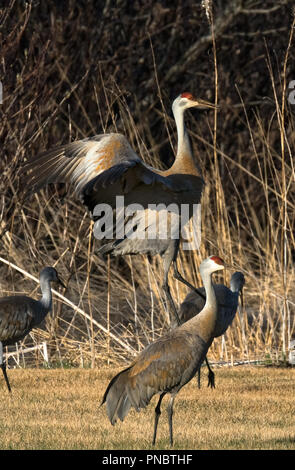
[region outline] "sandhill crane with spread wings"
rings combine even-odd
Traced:
[[[173,329],[163,336],[146,347],[129,367],[117,374],[110,382],[106,390],[101,404],[106,403],[108,417],[113,426],[119,418],[122,422],[132,406],[138,411],[146,407],[154,395],[160,393],[159,400],[155,409],[155,418],[153,440],[155,445],[159,417],[161,413],[160,407],[163,398],[168,392],[171,397],[167,408],[170,438],[170,444],[173,445],[173,435],[172,420],[174,399],[182,387],[192,379],[202,363],[214,338],[214,333],[218,319],[217,303],[211,277],[214,272],[224,269],[225,264],[222,259],[216,256],[210,256],[201,263],[200,271],[206,293],[206,302],[202,311],[191,319],[180,326]]]
[[[172,108],[177,128],[178,143],[175,161],[169,170],[162,171],[148,165],[137,155],[123,135],[115,133],[98,135],[71,143],[43,153],[29,160],[23,169],[27,176],[23,184],[30,189],[30,193],[37,191],[49,183],[68,182],[73,185],[75,191],[96,222],[94,226],[94,234],[97,238],[103,238],[101,228],[107,226],[104,236],[113,240],[102,247],[101,253],[115,255],[137,254],[142,253],[153,255],[159,254],[163,257],[164,267],[163,288],[171,305],[177,324],[179,324],[178,315],[170,291],[168,280],[169,267],[173,264],[174,277],[193,289],[192,285],[182,277],[178,270],[176,262],[182,230],[181,204],[186,204],[189,208],[189,217],[192,217],[194,208],[200,201],[204,183],[198,165],[194,159],[189,137],[184,122],[184,113],[186,109],[194,107],[201,108],[216,108],[213,104],[193,97],[190,93],[183,93],[174,100]],[[114,213],[117,209],[118,197],[124,197],[123,205],[113,219],[119,224],[114,233],[112,224],[105,220],[105,205],[109,206]],[[172,211],[164,209],[173,204]],[[137,209],[130,212],[130,208],[135,205]],[[166,227],[162,227],[164,218]],[[101,234],[95,235],[95,230]],[[111,228],[112,236],[109,235]]]
[[[9,296],[0,298],[0,364],[9,392],[11,392],[11,389],[6,370],[6,363],[3,357],[3,347],[13,344],[23,339],[32,329],[40,324],[51,309],[52,305],[52,296],[50,282],[58,282],[64,286],[58,275],[57,271],[52,267],[45,267],[40,274],[40,286],[42,293],[42,298],[38,301],[30,297],[21,295],[17,296]]]

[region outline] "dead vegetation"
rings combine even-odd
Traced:
[[[213,102],[216,94],[220,110],[216,116],[207,112],[190,113],[188,119],[195,152],[207,182],[202,202],[202,243],[200,252],[181,253],[179,268],[192,283],[200,284],[198,268],[201,259],[214,252],[233,264],[233,270],[242,270],[246,275],[245,306],[224,338],[215,341],[210,351],[211,359],[222,360],[269,358],[276,361],[287,353],[289,339],[294,335],[294,208],[295,204],[293,151],[295,136],[294,106],[288,102],[289,84],[294,78],[293,1],[215,1],[210,22],[200,4],[190,0],[168,2],[136,1],[73,1],[51,4],[12,0],[0,12],[0,34],[1,50],[0,79],[3,85],[3,101],[1,105],[0,220],[2,236],[0,243],[0,295],[19,293],[38,295],[35,281],[27,278],[26,273],[37,276],[44,265],[54,265],[68,284],[63,299],[55,297],[53,316],[47,320],[46,329],[34,333],[24,343],[47,341],[51,363],[91,366],[107,363],[122,363],[167,328],[167,310],[161,287],[161,260],[141,257],[112,260],[109,266],[94,250],[98,243],[91,234],[91,221],[70,189],[61,185],[53,186],[22,202],[22,183],[18,175],[23,162],[32,155],[61,143],[112,130],[122,131],[145,161],[164,167],[172,163],[175,145],[175,129],[170,110],[172,99],[181,91],[188,91]],[[173,281],[173,296],[179,304],[185,296],[186,288]],[[227,272],[223,278],[227,283],[231,273]],[[39,356],[30,365],[40,363]]]

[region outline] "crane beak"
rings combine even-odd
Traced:
[[[225,262],[224,263],[224,269],[229,269],[230,271],[233,267],[231,263]]]
[[[63,288],[66,288],[65,284],[62,282],[60,278],[58,278],[57,281]]]
[[[195,102],[194,106],[199,107],[201,109],[208,109],[206,108],[214,109],[218,109],[221,107],[219,106],[214,104],[207,101],[201,99],[197,99]]]

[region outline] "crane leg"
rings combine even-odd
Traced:
[[[183,283],[188,287],[195,292],[201,297],[205,300],[206,300],[206,297],[201,293],[200,293],[198,289],[191,284],[185,279],[183,277],[178,270],[176,260],[173,261],[174,276],[177,280]]]
[[[152,444],[155,445],[156,439],[157,430],[158,422],[161,412],[161,408],[160,410],[162,400],[166,392],[162,392],[160,396],[156,407],[155,410],[155,414],[154,431]]]
[[[211,368],[207,359],[207,356],[205,359],[208,369],[208,387],[215,388],[215,375]],[[199,368],[198,371],[198,375],[197,379],[198,383],[198,387],[200,390],[201,386],[201,382],[200,380],[201,372],[201,368]]]
[[[162,288],[165,293],[171,308],[173,312],[174,317],[174,321],[171,320],[171,314],[169,313],[170,317],[170,321],[173,328],[174,327],[178,326],[181,324],[176,307],[171,294],[170,289],[168,282],[168,275],[169,271],[173,258],[175,255],[175,248],[174,244],[170,246],[170,248],[166,251],[163,262],[164,272],[164,280]]]
[[[10,385],[6,371],[6,366],[5,362],[0,365],[0,366],[2,370],[6,383],[7,387],[9,392],[11,392],[11,388]]]
[[[209,363],[206,356],[205,360],[208,368],[208,387],[215,388],[215,375],[211,368],[210,367]]]
[[[168,282],[164,282],[162,288],[164,291],[166,295],[174,315],[174,321],[171,321],[171,314],[170,316],[170,320],[172,327],[175,327],[180,325],[181,324],[176,307],[171,294],[170,289]]]
[[[198,387],[200,390],[201,386],[201,371],[200,369],[202,368],[199,368],[198,371],[198,379],[197,377],[198,383]]]
[[[172,447],[173,443],[173,428],[172,423],[173,411],[173,407],[175,396],[176,395],[171,395],[170,401],[169,401],[167,409],[168,415],[169,430],[170,440],[170,444]]]
[[[3,346],[1,341],[0,343],[0,366],[2,370],[7,387],[9,392],[11,392],[11,388],[10,385],[6,371],[6,364],[4,360],[3,359]]]

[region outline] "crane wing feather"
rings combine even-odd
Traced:
[[[164,204],[168,205],[172,203],[182,204],[186,203],[190,205],[199,203],[204,185],[203,179],[197,176],[180,174],[165,176],[162,175],[139,160],[131,160],[122,162],[103,172],[91,180],[85,185],[81,194],[81,199],[91,212],[97,204],[106,203],[115,208],[117,196],[124,196],[124,203],[126,206],[134,203],[139,204],[144,208],[147,208],[149,204]]]
[[[32,327],[34,320],[34,308],[36,301],[26,296],[15,296],[11,297],[4,297],[0,299],[0,341],[5,345],[12,344],[23,338]]]
[[[119,419],[123,420],[132,405],[138,411],[142,408],[146,407],[153,395],[163,392],[169,392],[178,390],[193,377],[196,371],[200,366],[204,359],[210,344],[204,342],[200,336],[181,329],[180,327],[154,342],[145,348],[128,368],[122,371],[111,380],[105,392],[102,403],[106,402],[108,417],[113,425]]]
[[[185,384],[194,374],[194,370],[200,366],[208,349],[205,345],[203,340],[198,335],[192,335],[179,329],[173,331],[169,334],[148,346],[138,357],[135,363],[130,368],[128,372],[128,385],[127,392],[131,402],[138,407],[143,407],[147,405],[153,395],[160,392],[168,392]]]
[[[24,180],[25,186],[30,185],[30,193],[36,192],[49,183],[60,182],[68,182],[73,184],[76,191],[79,195],[86,183],[102,172],[123,161],[141,161],[140,157],[136,154],[125,137],[123,135],[114,133],[115,134],[103,134],[70,143],[42,153],[30,159],[23,167],[22,174],[26,174]]]

